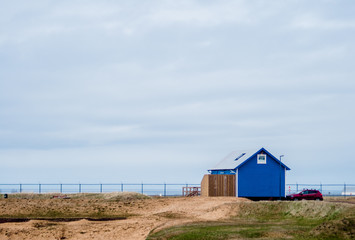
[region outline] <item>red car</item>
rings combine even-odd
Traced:
[[[286,197],[287,200],[291,200],[295,201],[302,200],[318,200],[322,201],[323,199],[323,197],[320,191],[312,189],[306,189],[300,192],[300,193],[288,195]]]

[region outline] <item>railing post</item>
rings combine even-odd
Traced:
[[[166,183],[164,183],[164,197],[166,197]]]
[[[100,193],[102,193],[102,184],[100,184]]]
[[[299,189],[298,191],[298,183],[296,183],[296,191],[298,194]]]
[[[143,194],[143,181],[141,184],[141,194]]]
[[[322,194],[322,183],[320,183],[320,191]]]
[[[344,183],[344,198],[346,195],[346,183]]]
[[[79,193],[81,193],[81,184],[79,184]]]
[[[39,194],[41,194],[41,185],[40,183],[38,187],[39,191]]]
[[[22,184],[19,184],[19,190],[21,194],[22,192]]]
[[[60,184],[60,193],[62,193],[62,184]]]
[[[123,192],[123,183],[121,183],[121,192]]]

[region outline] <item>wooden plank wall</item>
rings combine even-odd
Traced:
[[[209,175],[208,174],[204,175],[204,176],[201,182],[201,196],[207,197],[208,195],[209,197]]]
[[[236,176],[234,175],[222,175],[211,174],[207,175],[204,175],[204,176],[201,182],[201,196],[236,196],[235,188],[236,180],[235,182]]]

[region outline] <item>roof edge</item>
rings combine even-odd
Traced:
[[[244,165],[247,162],[256,155],[260,153],[262,151],[266,152],[268,155],[272,157],[274,161],[278,162],[280,164],[285,168],[287,169],[285,170],[291,170],[290,168],[283,163],[268,151],[263,147],[262,148],[258,150],[258,151],[253,154],[247,159],[238,165],[235,169],[237,169]]]

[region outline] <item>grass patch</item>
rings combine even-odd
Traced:
[[[312,227],[299,226],[293,222],[290,221],[286,224],[281,225],[278,223],[273,223],[251,222],[245,223],[238,221],[232,221],[234,222],[229,222],[222,225],[216,222],[202,223],[197,224],[174,227],[157,232],[149,235],[148,240],[161,240],[165,239],[178,240],[188,239],[207,240],[232,239],[285,239],[291,236],[296,237],[296,239],[309,239],[299,234],[305,231],[309,231]]]
[[[184,215],[182,214],[177,213],[169,211],[168,212],[164,212],[156,214],[155,215],[157,216],[166,218],[171,219],[180,219],[184,217]]]
[[[200,223],[196,224],[190,224],[192,225],[174,227],[162,230],[148,237],[147,239],[162,239],[183,240],[198,240],[227,239],[227,237],[232,235],[237,232],[235,232],[235,227],[228,224],[212,223]]]
[[[341,204],[321,202],[245,202],[234,203],[239,205],[238,212],[228,221],[223,223],[217,222],[206,222],[173,227],[150,234],[147,239],[151,240],[176,239],[195,239],[199,240],[240,239],[300,239],[309,240],[332,239],[355,239],[355,207],[347,205]]]
[[[95,219],[125,219],[132,215],[131,214],[119,212],[110,212],[106,210],[102,211],[94,209],[93,210],[81,211],[78,212],[73,210],[67,209],[60,210],[56,209],[34,209],[33,211],[26,213],[0,214],[0,219],[32,219],[30,220],[37,219],[71,219],[69,218],[78,219],[86,218]]]

